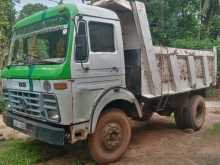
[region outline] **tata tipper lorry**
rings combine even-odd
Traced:
[[[153,113],[168,116],[174,113],[177,128],[199,130],[204,124],[206,111],[203,97],[208,87],[216,83],[216,51],[206,51],[153,47],[145,6],[142,2],[134,1],[130,2],[123,0],[101,0],[92,5],[64,4],[39,12],[20,21],[15,26],[11,44],[8,66],[2,70],[3,90],[7,104],[7,110],[4,114],[4,121],[8,126],[20,131],[42,141],[56,145],[72,144],[78,141],[87,139],[91,154],[98,163],[104,164],[118,160],[125,152],[130,142],[132,134],[129,119],[138,120],[149,120]]]

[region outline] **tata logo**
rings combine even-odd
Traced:
[[[27,87],[27,86],[26,82],[19,82],[18,85],[19,83],[19,87],[24,87],[22,88],[26,87]]]

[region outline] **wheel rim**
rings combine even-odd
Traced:
[[[106,125],[103,129],[103,138],[102,142],[105,150],[112,151],[110,152],[117,150],[120,146],[122,142],[122,138],[123,134],[122,135],[122,130],[121,126],[117,123],[110,123]]]

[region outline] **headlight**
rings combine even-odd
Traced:
[[[5,107],[7,111],[11,111],[12,109],[12,107],[10,103],[6,103],[6,106]]]
[[[60,117],[58,111],[54,110],[47,110],[47,116],[49,120],[58,122],[60,119]]]

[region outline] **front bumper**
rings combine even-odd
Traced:
[[[8,126],[17,130],[32,137],[36,139],[50,144],[57,145],[64,145],[65,143],[65,129],[63,128],[48,125],[41,122],[34,121],[27,118],[21,117],[17,115],[13,114],[9,112],[5,112],[4,114],[3,112],[3,117],[4,123]],[[16,127],[14,123],[15,123],[15,121],[23,124],[22,128]]]

